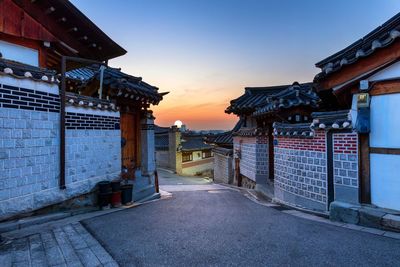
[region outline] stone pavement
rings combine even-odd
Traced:
[[[83,266],[87,267],[98,266],[119,266],[110,255],[90,233],[78,222],[74,222],[66,225],[53,228],[47,228],[46,230],[23,237],[11,240],[10,243],[0,248],[0,267],[17,266],[25,267],[28,266]]]

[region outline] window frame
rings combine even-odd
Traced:
[[[188,162],[193,161],[193,153],[191,152],[182,152],[182,162]]]

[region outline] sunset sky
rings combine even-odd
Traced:
[[[345,47],[381,24],[400,11],[400,0],[337,0],[333,1],[307,0],[297,1],[289,0],[113,0],[72,0],[75,5],[107,34],[128,51],[126,55],[109,61],[112,67],[121,67],[123,72],[142,77],[147,82],[160,88],[160,92],[171,91],[158,106],[153,107],[158,125],[170,127],[177,119],[181,120],[191,129],[230,129],[238,119],[234,116],[223,113],[229,101],[241,95],[245,86],[264,86],[311,81],[318,70],[313,65],[318,61]]]

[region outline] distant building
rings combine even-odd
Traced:
[[[156,162],[158,167],[167,168],[172,170],[181,175],[190,175],[188,176],[204,175],[211,176],[213,171],[213,167],[214,153],[211,145],[205,143],[204,139],[204,135],[183,132],[175,126],[169,127],[160,127],[156,126],[155,131]]]
[[[206,139],[206,143],[213,145],[214,159],[214,172],[213,179],[215,183],[221,183],[234,184],[234,173],[235,163],[233,155],[233,134],[241,128],[244,121],[245,120],[241,119],[237,123],[232,130],[221,133],[219,130],[217,134],[208,135]]]

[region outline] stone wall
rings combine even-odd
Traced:
[[[170,153],[169,152],[168,150],[157,150],[156,153],[156,162],[158,167],[166,168],[170,168],[171,164],[169,158]]]
[[[0,93],[0,211],[0,220],[23,211],[33,210],[43,204],[43,192],[51,192],[54,188],[58,188],[59,166],[59,108],[58,85],[41,82],[31,82],[8,77],[0,77],[1,88]]]
[[[209,175],[212,173],[214,164],[214,159],[212,156],[211,158],[207,158],[188,162],[183,162],[182,165],[182,174],[185,175],[193,176],[198,175]]]
[[[268,174],[268,146],[267,137],[265,136],[246,137],[242,136],[234,136],[234,149],[235,153],[240,150],[240,173],[244,176],[253,181],[257,183],[264,184],[267,182]]]
[[[121,170],[121,136],[119,122],[119,112],[114,112],[95,110],[70,106],[66,108],[66,120],[68,124],[66,124],[66,184],[67,188],[66,192],[68,196],[83,194],[91,190],[95,187],[96,183],[102,180],[111,180],[117,177]]]
[[[119,123],[114,123],[114,128],[110,130],[110,119],[119,121],[119,115],[108,118],[111,114],[92,111],[81,112],[92,125],[86,125],[85,119],[79,118],[78,125],[69,125],[66,131],[67,157],[66,190],[59,190],[59,149],[60,139],[59,124],[60,118],[59,111],[60,103],[59,98],[58,85],[27,79],[18,79],[7,76],[0,76],[0,199],[0,221],[23,212],[27,212],[45,207],[88,192],[93,189],[97,181],[104,179],[113,179],[119,174],[120,166],[120,136]],[[93,118],[101,118],[105,120],[99,120],[97,126],[93,127]],[[67,110],[67,115],[76,115],[77,111]]]
[[[214,150],[214,182],[219,183],[233,184],[233,153],[232,149],[217,148],[215,149]]]
[[[277,136],[275,140],[274,155],[274,164],[275,178],[274,182],[275,198],[279,201],[313,210],[323,211],[327,211],[327,169],[326,146],[326,133],[323,131],[316,131],[314,138],[304,139],[306,138]]]
[[[333,133],[334,171],[334,184],[335,200],[338,201],[352,203],[356,204],[359,203],[358,162],[358,137],[357,133]]]

